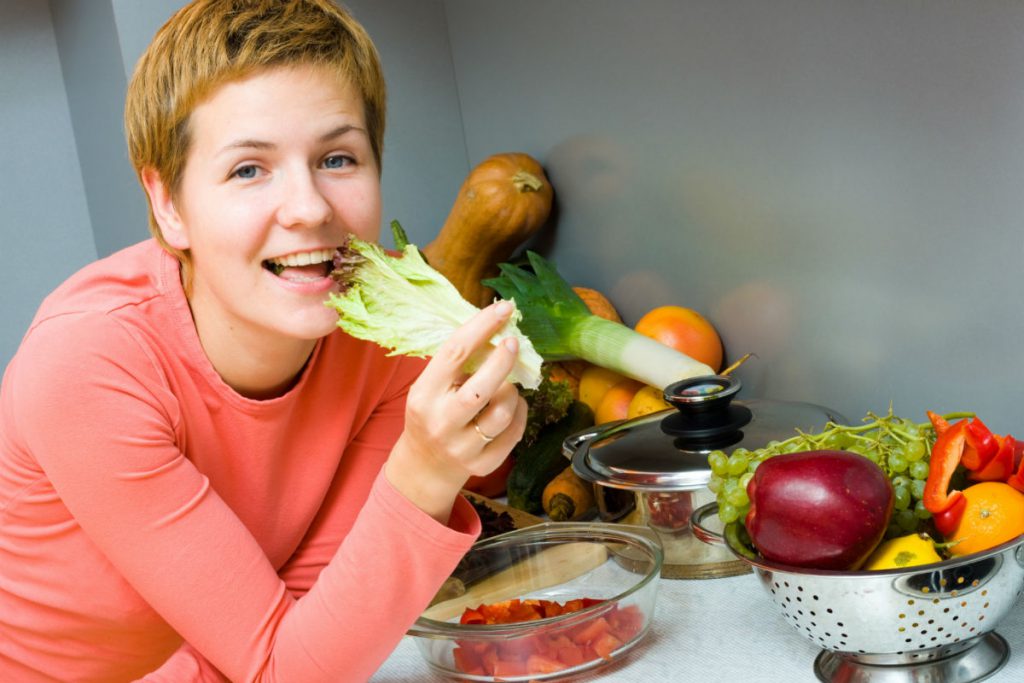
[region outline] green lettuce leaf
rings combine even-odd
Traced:
[[[330,295],[326,304],[339,312],[338,326],[353,337],[373,342],[388,350],[390,355],[432,357],[454,331],[481,310],[465,300],[448,280],[426,263],[415,245],[406,244],[397,256],[388,253],[378,245],[351,236],[335,257],[332,277],[342,285],[341,291]],[[519,359],[508,379],[527,389],[535,389],[540,385],[542,360],[530,341],[517,327],[523,315],[516,309],[509,320],[490,341],[491,349],[511,335],[519,339]],[[465,370],[472,373],[487,354],[480,354],[468,362]]]

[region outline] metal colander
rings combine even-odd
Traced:
[[[822,681],[965,681],[980,680],[1002,667],[1008,655],[1007,643],[993,631],[1024,592],[1024,534],[988,551],[929,565],[896,570],[844,572],[803,569],[748,558],[730,547],[735,555],[749,563],[785,619],[806,638],[824,650],[815,662],[815,670]],[[714,502],[693,512],[690,522],[696,536],[707,543],[728,546],[720,534],[708,529],[705,520],[718,512]],[[898,677],[902,670],[908,677]]]

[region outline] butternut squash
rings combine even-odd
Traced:
[[[540,164],[526,153],[500,153],[489,157],[472,169],[464,181],[448,216],[437,237],[422,250],[431,266],[449,279],[467,301],[481,307],[490,303],[495,295],[493,290],[482,284],[481,280],[499,275],[498,264],[507,261],[514,251],[541,228],[549,217],[553,198],[553,190]]]

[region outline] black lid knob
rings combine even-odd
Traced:
[[[728,376],[712,375],[691,378],[675,382],[664,389],[664,399],[678,410],[661,420],[661,431],[680,439],[699,441],[721,441],[726,439],[752,420],[752,412],[745,406],[730,404],[742,386],[738,379]]]

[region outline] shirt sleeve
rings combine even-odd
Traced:
[[[194,650],[232,681],[337,681],[340,674],[357,679],[367,678],[387,656],[480,531],[474,512],[460,497],[448,527],[439,524],[400,495],[378,473],[365,504],[341,544],[304,596],[296,600],[266,557],[255,538],[175,444],[175,426],[181,418],[154,358],[114,321],[74,327],[74,344],[68,344],[68,330],[54,323],[33,330],[33,353],[18,413],[19,428],[75,521],[132,587]],[[173,656],[171,666],[189,666],[190,651]]]

